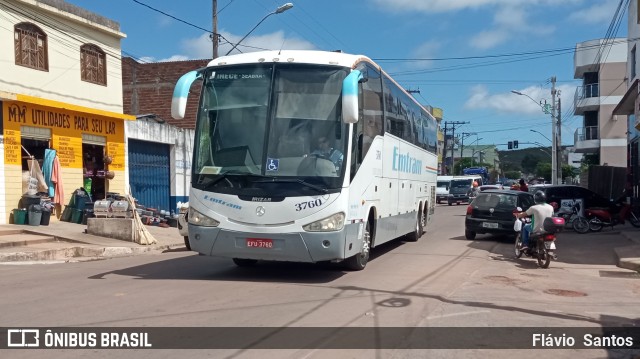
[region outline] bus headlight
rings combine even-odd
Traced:
[[[188,214],[188,222],[194,225],[212,227],[216,227],[219,225],[219,221],[206,216],[191,207],[190,206]]]
[[[316,232],[337,231],[342,230],[344,226],[345,217],[344,213],[340,212],[324,219],[303,226],[303,230],[311,232]]]

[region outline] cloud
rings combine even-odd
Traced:
[[[476,9],[484,7],[501,7],[505,6],[516,7],[544,5],[551,5],[581,2],[581,0],[431,0],[427,1],[423,0],[396,0],[392,1],[386,0],[373,0],[376,4],[393,11],[398,12],[413,12],[417,11],[425,13],[438,13],[459,11],[469,9]]]
[[[486,87],[482,85],[476,85],[471,90],[471,94],[464,106],[465,109],[475,110],[490,109],[502,114],[540,115],[542,112],[541,106],[546,103],[551,104],[551,97],[550,89],[533,86],[515,90],[526,95],[519,95],[515,94],[510,91],[505,93],[490,94]],[[576,87],[569,85],[555,86],[560,91],[563,111],[564,113],[568,107],[573,106],[572,102]]]
[[[413,50],[412,53],[413,57],[418,58],[433,58],[437,57],[438,53],[442,47],[442,43],[438,41],[434,40],[430,40],[424,42]],[[429,68],[433,65],[433,61],[419,61],[417,62],[409,63],[409,67],[412,69],[424,69]]]
[[[573,21],[587,23],[592,24],[607,23],[611,22],[612,19],[619,2],[618,0],[603,0],[598,3],[591,6],[582,10],[576,11],[568,18]]]
[[[243,40],[237,48],[244,52],[252,52],[266,50],[291,49],[302,50],[316,49],[312,43],[296,38],[287,38],[282,30],[273,33],[257,36],[250,36]],[[197,38],[184,40],[182,44],[185,54],[183,55],[173,55],[176,56],[184,56],[191,59],[198,59],[212,57],[212,43],[209,34],[204,34]],[[225,55],[232,47],[236,43],[241,40],[243,36],[237,35],[224,31],[220,31],[222,38],[218,48],[219,57]],[[233,53],[239,53],[235,49]]]
[[[278,31],[273,33],[257,36],[250,36],[243,40],[241,44],[237,48],[244,52],[250,52],[266,50],[277,50],[281,49],[294,50],[309,50],[316,49],[315,45],[305,40],[294,38],[286,38],[283,31]],[[230,43],[236,43],[241,40],[242,37],[223,31],[221,33]],[[221,55],[225,54],[234,46],[222,40],[223,44],[218,47]],[[233,53],[239,53],[235,49]]]
[[[489,30],[483,31],[473,36],[469,40],[470,46],[475,48],[484,50],[492,48],[507,42],[523,34],[529,35],[534,34],[541,36],[549,35],[555,31],[555,27],[536,24],[528,24],[527,13],[523,7],[507,6],[503,6],[494,14],[493,27]]]
[[[266,50],[290,49],[301,50],[306,50],[315,49],[315,46],[309,42],[295,38],[287,38],[282,30],[272,33],[259,36],[250,36],[243,40],[238,48],[243,52],[252,52]],[[183,50],[183,54],[175,54],[161,60],[157,60],[151,57],[144,57],[144,62],[169,61],[182,61],[192,59],[200,59],[212,57],[213,47],[209,34],[205,33],[198,37],[184,40],[180,43]],[[219,56],[223,56],[231,49],[233,45],[222,39],[218,49]],[[233,44],[237,43],[242,37],[221,30],[221,35]],[[235,49],[233,53],[239,53]]]
[[[510,36],[510,32],[506,29],[495,29],[481,32],[474,36],[470,40],[470,45],[475,48],[480,49],[487,49],[492,48],[501,44],[509,40]]]

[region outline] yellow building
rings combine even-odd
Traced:
[[[123,114],[122,81],[120,42],[125,35],[119,31],[119,24],[63,1],[35,0],[0,0],[0,49],[1,74],[0,79],[0,121],[1,127],[0,157],[3,161],[0,172],[0,223],[8,223],[13,209],[18,208],[31,176],[28,161],[31,157],[44,165],[52,160],[45,161],[44,154],[55,150],[60,169],[58,178],[64,193],[63,198],[52,198],[63,205],[68,203],[74,190],[86,186],[91,192],[94,200],[105,196],[107,192],[126,193],[125,171],[127,162],[124,120],[136,119],[132,116]],[[41,196],[47,200],[49,192],[40,188]]]

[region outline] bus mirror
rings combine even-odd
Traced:
[[[359,111],[358,110],[358,86],[359,82],[363,77],[362,73],[358,70],[354,70],[343,80],[342,93],[342,118],[344,123],[357,123]]]
[[[174,119],[183,119],[185,115],[188,97],[191,86],[195,80],[202,76],[199,71],[192,71],[183,75],[177,82],[173,93],[171,107],[171,114]]]

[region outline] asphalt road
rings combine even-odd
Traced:
[[[514,259],[512,239],[482,235],[471,241],[464,239],[464,216],[466,205],[455,206],[439,205],[426,234],[416,243],[397,241],[374,249],[373,258],[363,272],[346,272],[336,265],[316,265],[281,263],[259,263],[255,268],[237,268],[231,260],[199,256],[192,252],[176,251],[90,262],[43,265],[0,265],[0,327],[296,327],[357,327],[477,327],[479,332],[488,327],[510,327],[518,335],[517,328],[640,326],[640,277],[637,273],[616,267],[613,247],[625,245],[623,239],[610,233],[581,235],[571,232],[561,233],[557,243],[559,260],[546,269],[539,269],[534,259]],[[3,350],[0,354],[2,358],[67,357],[137,357],[290,358],[371,358],[456,357],[531,358],[540,356],[536,350],[439,350],[355,349],[317,350],[296,348],[283,350],[228,349],[211,351],[195,350]],[[556,350],[543,351],[547,356],[571,358],[631,357],[632,353],[622,349]],[[451,340],[455,343],[457,334],[453,331]]]

